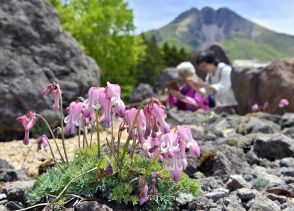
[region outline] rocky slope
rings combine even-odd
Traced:
[[[44,0],[2,0],[0,6],[0,71],[0,140],[10,140],[21,137],[22,130],[16,121],[16,117],[24,114],[29,110],[40,112],[47,117],[52,125],[56,124],[57,114],[52,109],[53,99],[48,97],[44,98],[40,96],[41,91],[51,80],[60,81],[63,92],[64,100],[64,105],[68,105],[69,101],[73,100],[77,97],[85,94],[90,86],[99,85],[99,69],[95,62],[84,54],[77,42],[60,28],[59,20],[57,15],[53,8]]]
[[[227,210],[231,211],[240,210],[258,211],[277,210],[285,210],[289,211],[294,209],[294,145],[293,114],[288,113],[282,116],[259,113],[249,114],[246,116],[239,116],[235,115],[227,116],[226,114],[214,115],[202,114],[198,112],[179,112],[175,110],[170,110],[169,115],[170,121],[176,124],[187,124],[194,128],[193,136],[198,142],[202,150],[202,155],[199,160],[189,159],[189,166],[186,173],[198,180],[202,185],[202,197],[198,200],[186,204],[186,208],[190,210]]]
[[[202,184],[201,196],[197,199],[188,194],[183,194],[176,200],[177,204],[174,210],[178,210],[243,211],[280,211],[278,210],[290,211],[294,210],[294,116],[290,112],[282,116],[263,113],[248,114],[247,116],[206,114],[199,112],[180,112],[172,109],[168,113],[168,121],[172,124],[182,124],[189,125],[193,131],[193,137],[199,143],[202,153],[201,157],[197,160],[191,157],[188,158],[188,167],[185,172],[191,177],[194,178]],[[28,187],[32,185],[32,181],[26,182],[27,178],[20,172],[17,172],[18,178],[7,180],[13,182],[5,183],[2,189],[3,193],[0,196],[0,208],[20,206],[24,206],[23,191]],[[112,210],[112,208],[94,201],[79,202],[75,207],[68,210]],[[8,169],[13,168],[8,164],[0,161],[0,178],[7,174]]]
[[[195,51],[214,43],[222,43],[233,59],[254,59],[269,60],[286,57],[294,56],[294,36],[274,32],[242,17],[233,11],[227,8],[221,8],[216,10],[206,7],[200,10],[193,8],[181,14],[168,24],[158,29],[150,31],[146,33],[148,36],[155,35],[160,43],[167,42]]]

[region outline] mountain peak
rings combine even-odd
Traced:
[[[294,36],[280,34],[263,27],[251,21],[246,19],[230,9],[225,7],[216,9],[209,7],[205,7],[201,9],[192,8],[182,13],[170,23],[157,30],[154,30],[149,33],[153,33],[161,44],[168,41],[171,44],[186,48],[193,51],[205,48],[207,46],[215,43],[222,44],[230,50],[238,55],[244,55],[243,58],[247,58],[253,57],[254,54],[261,52],[265,56],[260,58],[260,59],[273,57],[280,58],[285,55],[289,55],[294,56]],[[242,51],[241,48],[251,48],[247,51]]]
[[[185,19],[193,15],[197,15],[200,11],[196,8],[192,8],[182,13],[177,17],[175,18],[173,22],[178,23],[176,22],[180,22]]]

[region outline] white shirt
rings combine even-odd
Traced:
[[[216,71],[215,75],[211,75],[209,74],[207,75],[205,80],[217,91],[214,95],[215,99],[216,107],[221,107],[238,105],[238,102],[237,102],[233,91],[231,85],[231,73],[232,69],[231,66],[227,65],[224,63],[219,63]],[[207,90],[203,92],[207,93]]]

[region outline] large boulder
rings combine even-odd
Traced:
[[[160,76],[156,82],[155,83],[154,88],[156,92],[159,91],[163,91],[170,82],[175,81],[179,83],[180,81],[178,74],[178,70],[176,68],[172,67],[168,68],[165,68],[162,72]]]
[[[198,170],[202,171],[206,176],[210,176],[212,175],[216,176],[225,177],[232,174],[241,174],[248,171],[249,167],[249,165],[242,150],[236,147],[233,147],[223,144],[219,146],[218,145],[215,149],[211,149],[203,147],[202,148],[202,154],[199,160],[199,166]]]
[[[294,77],[294,59],[289,59],[287,60],[280,60],[272,62],[272,63],[264,68],[247,68],[235,69],[232,74],[232,85],[236,98],[239,103],[239,111],[243,114],[251,111],[251,106],[256,103],[262,105],[267,102],[269,103],[268,112],[273,113],[281,114],[285,112],[294,112],[294,95],[293,97],[294,85],[293,79]],[[282,109],[278,107],[279,101],[283,98],[287,98],[289,101],[289,106]]]
[[[279,131],[280,127],[276,124],[270,121],[264,119],[260,119],[255,117],[250,117],[247,122],[243,122],[237,127],[237,131],[242,134],[257,133],[271,134]]]
[[[0,140],[3,141],[22,137],[22,130],[15,118],[25,113],[29,110],[44,114],[52,125],[57,123],[55,119],[58,117],[56,113],[52,111],[53,98],[49,97],[40,97],[40,93],[45,86],[52,80],[59,81],[63,92],[64,101],[64,106],[77,97],[85,94],[90,86],[99,85],[99,70],[94,60],[85,55],[76,41],[61,29],[58,17],[52,6],[43,0],[2,0],[0,6],[0,71]]]
[[[272,161],[278,159],[280,159],[290,157],[294,157],[294,143],[292,139],[284,135],[277,133],[273,134],[258,134],[255,139],[254,142],[254,150],[258,157],[265,158]]]
[[[154,97],[155,93],[154,95],[153,88],[148,84],[140,83],[132,92],[130,99],[131,103],[139,103],[148,98]]]

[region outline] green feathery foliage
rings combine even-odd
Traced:
[[[170,178],[169,172],[166,169],[165,165],[158,162],[154,162],[140,155],[135,155],[133,159],[126,157],[125,167],[121,175],[115,168],[113,174],[105,177],[104,173],[108,163],[105,159],[99,166],[101,174],[98,180],[95,172],[84,175],[71,184],[65,194],[73,194],[83,196],[92,199],[100,198],[119,204],[138,206],[138,194],[139,178],[144,178],[150,188],[152,183],[151,178],[152,172],[156,172],[160,175],[157,179],[156,187],[157,191],[157,195],[152,195],[149,188],[148,196],[149,198],[148,203],[141,207],[142,209],[153,210],[172,210],[175,197],[181,192],[189,193],[196,197],[199,196],[200,185],[193,179],[189,178],[186,174],[182,173],[181,179],[178,183],[174,183]],[[69,163],[64,169],[53,168],[46,173],[38,177],[37,181],[33,187],[26,192],[26,198],[28,203],[32,205],[44,201],[46,196],[56,196],[61,192],[71,179],[84,172],[96,166],[98,162],[96,155],[97,153],[95,145],[92,148],[84,149],[76,153],[74,160]]]

